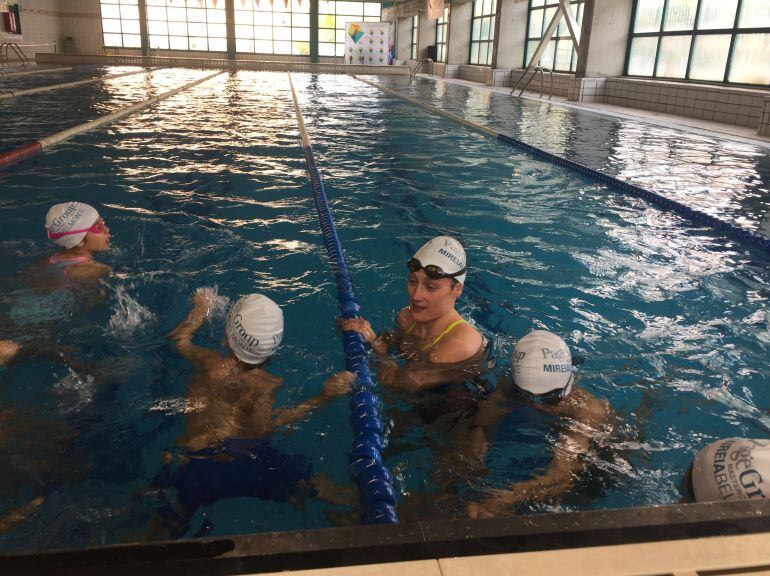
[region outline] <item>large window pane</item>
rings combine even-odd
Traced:
[[[743,0],[739,20],[738,26],[742,28],[751,28],[770,27],[770,0]]]
[[[732,63],[729,76],[729,82],[766,85],[770,84],[770,33],[765,34],[736,34]]]
[[[694,25],[698,0],[668,0],[663,29],[666,31],[672,31],[691,30]]]
[[[640,38],[634,38],[631,43],[628,70],[628,75],[645,76],[652,76],[654,72],[655,60],[658,41],[658,37],[642,37]]]
[[[698,30],[717,29],[728,29],[733,27],[734,23],[738,0],[701,0],[701,5],[698,23]]]
[[[528,38],[537,38],[541,36],[543,31],[543,18],[544,10],[540,9],[534,9],[530,11],[529,23]]]
[[[679,35],[675,36],[664,36],[661,40],[658,59],[658,63],[657,76],[668,78],[684,78],[686,74],[691,40],[691,36],[687,35]]]
[[[636,15],[634,26],[634,33],[656,32],[660,30],[661,23],[663,14],[664,0],[637,0]]]
[[[690,67],[690,80],[723,81],[730,47],[731,35],[725,34],[723,35],[701,35],[696,37]]]

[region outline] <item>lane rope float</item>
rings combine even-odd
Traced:
[[[346,368],[357,375],[356,389],[350,400],[351,418],[355,440],[349,458],[349,472],[358,485],[363,514],[362,520],[364,524],[394,524],[399,522],[395,506],[396,500],[392,476],[382,462],[383,434],[384,428],[380,414],[380,403],[374,392],[376,385],[369,368],[366,344],[360,334],[350,331],[344,331],[342,336],[346,358]],[[321,176],[317,167],[290,73],[289,81],[306,162],[325,247],[335,275],[339,308],[343,318],[354,318],[360,314],[360,305],[355,293],[325,192]]]
[[[420,101],[377,83],[352,75],[356,79],[385,92],[452,120],[467,127],[492,137],[506,144],[523,150],[536,157],[543,159],[593,178],[628,195],[641,198],[658,208],[675,213],[684,219],[697,224],[706,226],[723,233],[737,241],[759,247],[770,254],[770,239],[764,236],[697,210],[632,183],[627,182],[579,163],[546,151],[511,136],[497,132],[487,127],[460,117],[430,104]]]
[[[120,119],[144,109],[187,89],[211,79],[225,71],[222,70],[209,75],[149,99],[68,129],[53,134],[32,142],[7,150],[0,152],[0,168],[4,168],[22,161],[58,144],[63,141]]]
[[[117,74],[107,75],[81,80],[40,87],[15,91],[8,90],[0,94],[0,100],[5,99],[10,99],[22,96],[78,86],[91,83],[95,83],[103,80],[114,79],[139,73],[158,70],[159,69],[149,70],[143,69]]]

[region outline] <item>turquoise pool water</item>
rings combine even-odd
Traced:
[[[3,514],[41,493],[47,499],[29,519],[0,536],[2,551],[72,547],[140,540],[164,496],[148,488],[183,428],[192,370],[164,337],[186,314],[194,288],[214,285],[230,299],[251,291],[265,292],[283,307],[286,320],[285,340],[269,369],[286,381],[278,394],[279,404],[290,405],[317,394],[325,377],[345,365],[335,324],[336,289],[324,255],[285,73],[240,72],[218,77],[103,130],[85,134],[1,175],[0,288],[0,336],[44,342],[52,348],[70,347],[71,363],[50,356],[32,359],[0,373],[0,412],[9,431],[2,449],[11,471],[0,485]],[[504,373],[515,339],[538,326],[560,333],[585,361],[580,370],[581,385],[611,402],[623,421],[619,434],[605,439],[578,491],[559,505],[531,507],[529,511],[618,507],[677,502],[681,475],[695,452],[713,439],[726,436],[768,436],[768,371],[770,274],[768,257],[576,175],[435,117],[348,77],[292,75],[363,312],[377,328],[385,328],[405,302],[405,261],[428,237],[446,233],[458,237],[467,248],[470,270],[460,309],[490,341],[498,372]],[[41,232],[47,206],[71,198],[96,205],[111,227],[114,247],[101,258],[116,270],[106,282],[107,300],[86,311],[67,301],[42,304],[20,284],[23,273],[53,251]],[[98,85],[21,99],[14,104],[12,127],[5,123],[2,142],[13,143],[51,132],[206,75],[195,70],[160,70]],[[417,415],[412,398],[385,396],[389,443],[385,455],[401,497],[434,492],[433,463],[462,433],[463,419],[449,413],[429,423]],[[690,177],[674,157],[682,181],[706,187],[703,207],[758,229],[767,199],[767,155],[711,139],[707,145],[724,151],[718,180],[711,185],[696,161]],[[455,487],[465,500],[529,475],[547,462],[557,431],[553,422],[525,408],[514,407],[492,443],[486,477],[464,479]],[[300,505],[241,498],[221,501],[197,513],[187,535],[195,533],[207,515],[215,535],[329,526],[350,520],[347,511],[309,499]],[[306,455],[315,469],[344,485],[351,438],[346,401],[338,399],[273,439],[283,450]],[[578,149],[622,173],[632,161],[653,186],[666,187],[666,173],[639,153],[639,140],[618,138],[607,148],[608,119],[570,112],[578,123],[568,155]],[[388,80],[400,88],[483,120],[495,119],[501,105],[494,97],[485,104],[472,89]],[[497,122],[517,126],[517,136],[526,140],[524,117],[542,116],[541,136],[552,130],[549,107],[529,103],[504,109]],[[224,318],[216,317],[201,330],[200,344],[220,347]],[[66,103],[73,115],[43,114],[45,97]],[[423,514],[450,517],[462,511],[450,501]],[[671,135],[684,148],[704,137],[678,133]],[[633,134],[634,127],[618,122],[614,133]],[[745,195],[723,196],[736,185],[743,182]],[[638,129],[654,148],[654,129]]]

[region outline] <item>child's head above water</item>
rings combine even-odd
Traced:
[[[283,314],[281,308],[269,298],[260,294],[249,294],[239,299],[232,307],[229,313],[227,321],[226,332],[229,345],[236,357],[244,363],[258,365],[264,362],[275,353],[281,342],[284,328]]]
[[[52,206],[46,215],[45,226],[48,238],[64,249],[71,249],[86,241],[86,248],[92,251],[106,249],[109,243],[109,236],[106,228],[96,209],[87,204],[79,202],[67,202]],[[101,237],[92,238],[93,242],[87,242],[89,234]]]
[[[515,346],[512,355],[512,381],[518,388],[535,396],[550,397],[555,400],[566,397],[571,391],[574,378],[571,353],[566,343],[557,335],[544,330],[535,330],[520,339]]]

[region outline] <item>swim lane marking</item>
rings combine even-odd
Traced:
[[[8,90],[0,94],[0,100],[5,99],[10,99],[22,96],[61,89],[73,87],[85,84],[94,83],[104,80],[114,79],[144,72],[154,72],[160,68],[151,70],[146,69],[138,70],[117,74],[105,75],[87,79],[34,88],[16,91]]]
[[[500,133],[480,124],[463,118],[432,105],[410,97],[380,84],[366,80],[355,75],[350,75],[355,79],[430,111],[450,119],[469,128],[495,138],[511,146],[522,149],[539,158],[543,159],[593,178],[624,193],[641,198],[658,208],[673,212],[685,219],[723,232],[728,236],[740,242],[758,247],[770,254],[770,238],[735,225],[670,199],[637,185],[627,182],[571,160],[554,154],[526,143],[516,138]]]
[[[4,168],[36,155],[46,149],[50,148],[63,141],[120,119],[144,109],[223,73],[224,69],[144,101],[65,130],[61,131],[24,145],[0,152],[0,168]]]
[[[361,503],[364,511],[363,524],[398,524],[398,516],[395,508],[396,500],[392,476],[382,462],[383,435],[384,429],[379,411],[379,401],[373,392],[376,386],[369,368],[367,347],[361,335],[352,331],[343,331],[343,340],[346,357],[346,368],[357,375],[356,392],[350,399],[351,419],[354,435],[354,443],[349,458],[349,470],[358,485]],[[345,261],[344,256],[325,192],[322,179],[314,158],[311,144],[298,101],[291,74],[287,74],[300,133],[300,141],[303,148],[317,212],[328,257],[334,270],[340,312],[343,318],[352,318],[358,316],[360,308]]]

